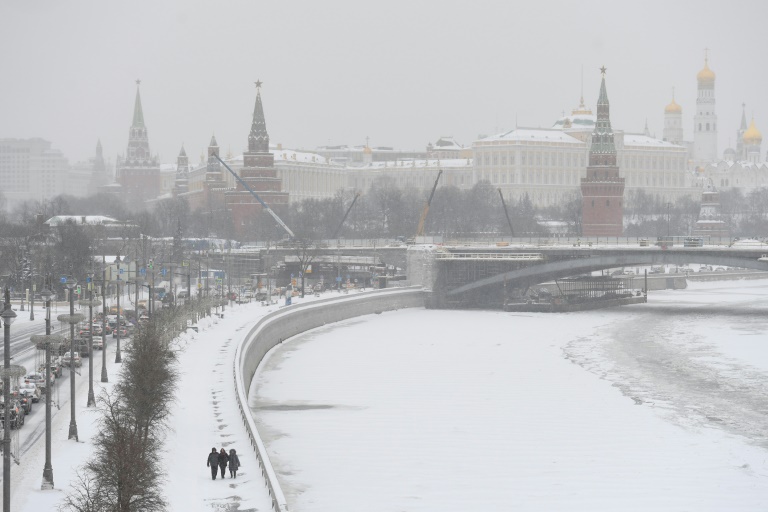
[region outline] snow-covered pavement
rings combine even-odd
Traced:
[[[190,330],[178,339],[180,380],[166,445],[168,451],[158,455],[167,470],[166,494],[170,511],[209,510],[224,511],[268,510],[272,507],[255,455],[250,445],[235,401],[232,365],[236,343],[260,317],[276,309],[278,305],[266,307],[254,303],[228,307],[223,318],[203,318],[198,324],[199,334]],[[79,442],[67,440],[69,421],[69,382],[63,378],[60,392],[61,410],[55,410],[52,426],[52,461],[55,489],[51,491],[40,491],[45,457],[44,437],[39,434],[37,440],[24,455],[20,464],[12,467],[12,510],[35,512],[55,509],[69,488],[78,468],[87,460],[92,450],[91,440],[96,430],[97,410],[86,408],[87,386],[87,358],[77,382],[77,415]],[[212,481],[205,463],[212,446],[237,449],[242,465],[236,481],[229,479]],[[97,397],[105,388],[108,392],[119,377],[120,365],[114,363],[114,341],[108,336],[107,358],[110,383],[100,384],[101,353],[94,359],[95,391]],[[44,408],[41,401],[33,415],[44,419]],[[31,353],[25,357],[36,357]]]

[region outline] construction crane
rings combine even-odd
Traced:
[[[214,155],[219,162],[223,165],[248,192],[257,199],[267,213],[269,213],[282,228],[289,234],[290,238],[295,238],[294,234],[290,229],[268,205],[259,197],[257,193],[232,170],[215,152]]]
[[[360,193],[356,193],[352,202],[346,211],[345,215],[336,229],[333,234],[332,239],[337,238],[337,236],[340,231],[352,208],[355,204],[357,200],[360,195]]]
[[[509,227],[511,236],[514,237],[514,231],[510,218],[506,204],[502,193],[502,191],[499,187],[498,191],[501,199],[501,201]]]
[[[439,171],[429,197],[423,209],[418,225],[416,235],[418,237],[424,237],[424,227],[427,215],[434,195],[440,178],[443,172],[442,168]]]

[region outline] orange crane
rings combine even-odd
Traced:
[[[439,171],[430,195],[425,205],[420,218],[417,229],[416,236],[419,237],[424,237],[424,227],[427,215],[440,178],[443,172],[442,168]]]

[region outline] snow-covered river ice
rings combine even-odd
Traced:
[[[407,310],[368,316],[317,329],[276,347],[257,375],[251,391],[251,405],[290,504],[295,511],[373,511],[644,510],[747,511],[768,510],[768,280],[690,283],[687,290],[653,292],[647,304],[600,311],[552,315],[473,311]]]

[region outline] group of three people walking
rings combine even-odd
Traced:
[[[240,466],[240,462],[235,449],[230,449],[229,455],[223,447],[218,453],[215,447],[214,447],[208,457],[207,464],[211,469],[212,479],[215,480],[217,476],[217,471],[220,467],[221,475],[221,479],[225,478],[225,471],[229,466],[230,478],[236,478],[238,470]]]

